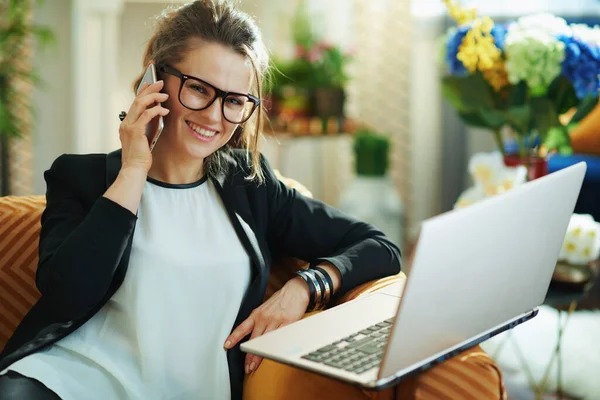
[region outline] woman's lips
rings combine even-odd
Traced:
[[[189,121],[186,121],[186,124],[192,134],[199,140],[206,142],[212,142],[219,133],[218,131],[210,130],[202,127]]]

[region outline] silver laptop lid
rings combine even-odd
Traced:
[[[389,377],[401,370],[480,334],[540,305],[544,300],[586,170],[585,162],[573,166],[528,183],[503,194],[482,201],[471,206],[435,217],[423,223],[413,263],[389,345],[379,374],[381,378]]]

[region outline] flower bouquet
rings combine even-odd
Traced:
[[[443,64],[446,71],[442,80],[443,95],[457,111],[459,115],[468,125],[490,129],[494,134],[499,151],[505,154],[506,139],[501,132],[509,131],[519,156],[523,158],[540,154],[539,150],[556,151],[568,154],[572,152],[568,135],[569,124],[576,123],[586,116],[598,101],[600,62],[600,28],[579,24],[568,24],[564,19],[548,14],[540,14],[525,16],[505,24],[497,24],[488,16],[478,17],[474,9],[462,9],[453,0],[444,0],[451,16],[458,25],[451,27],[443,39]],[[561,116],[569,115],[567,123],[561,122]]]

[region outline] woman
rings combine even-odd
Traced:
[[[0,399],[152,399],[241,398],[244,375],[257,369],[261,358],[240,352],[239,343],[300,319],[308,309],[322,308],[330,296],[339,295],[364,282],[399,272],[400,252],[381,232],[317,201],[303,197],[279,182],[258,149],[262,116],[260,98],[268,63],[267,54],[254,21],[228,4],[199,0],[163,16],[145,52],[144,65],[156,64],[161,81],[142,88],[119,127],[122,150],[106,155],[60,156],[46,173],[47,206],[42,218],[39,265],[36,278],[42,296],[18,328],[5,349],[0,364]],[[273,251],[283,251],[310,262],[312,268],[287,282],[284,287],[263,304]],[[146,125],[156,116],[164,117],[164,131],[151,154],[145,133]],[[231,150],[234,141],[250,151]]]

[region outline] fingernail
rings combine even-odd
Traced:
[[[254,372],[255,367],[256,367],[254,362],[252,363],[251,363],[249,368],[251,373],[253,370]]]
[[[245,365],[245,373],[248,374],[249,374],[250,370],[249,372],[249,366],[247,365]]]
[[[225,342],[224,347],[226,348],[230,348],[231,344],[231,343],[229,340]]]

